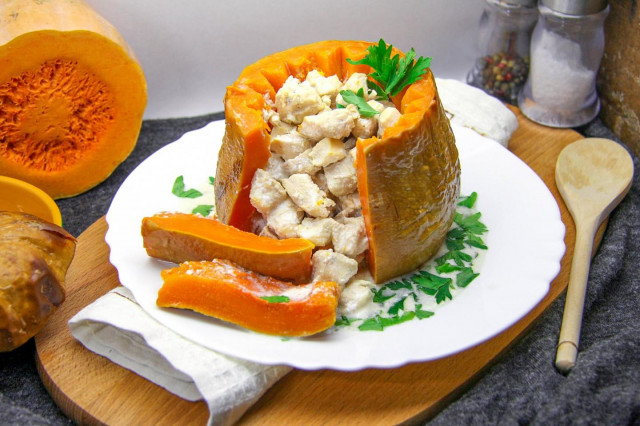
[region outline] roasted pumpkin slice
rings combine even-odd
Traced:
[[[0,173],[29,182],[42,189],[54,198],[70,197],[88,190],[106,179],[132,151],[137,141],[147,101],[147,87],[143,71],[133,51],[116,29],[83,0],[51,0],[43,1],[3,0],[0,4],[1,27],[0,34]]]
[[[433,75],[429,69],[423,76],[391,99],[402,114],[396,124],[385,129],[383,136],[357,141],[356,164],[359,194],[370,249],[366,255],[375,282],[380,283],[416,268],[435,254],[442,243],[453,220],[456,200],[459,193],[460,167],[453,133],[438,96]],[[269,127],[263,117],[266,95],[272,99],[289,75],[302,79],[314,68],[326,75],[336,75],[343,81],[355,72],[371,73],[367,65],[352,65],[347,59],[356,61],[364,57],[372,43],[352,41],[325,41],[295,48],[266,57],[247,67],[233,85],[229,87],[225,98],[226,130],[218,161],[216,181],[216,196],[217,214],[222,221],[240,229],[249,230],[255,210],[249,200],[251,180],[256,170],[265,166],[269,157]]]
[[[327,329],[335,323],[340,287],[334,282],[317,282],[298,286],[243,269],[228,261],[216,259],[212,261],[186,262],[176,267],[162,271],[163,284],[158,294],[157,305],[161,307],[189,309],[210,316],[262,333],[283,336],[305,336],[315,334]]]
[[[256,272],[285,280],[307,283],[311,273],[311,256],[314,244],[307,240],[298,238],[280,240],[259,236],[224,224],[216,220],[193,214],[177,213],[162,213],[143,219],[141,232],[144,246],[148,254],[152,257],[176,263],[188,261],[209,260],[216,258],[229,260],[243,267]]]

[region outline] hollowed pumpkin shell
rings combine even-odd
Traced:
[[[369,244],[367,259],[375,282],[379,283],[415,269],[435,254],[442,243],[452,222],[459,190],[460,168],[454,136],[438,96],[432,73],[429,69],[424,76],[393,99],[402,115],[397,124],[385,130],[383,137],[358,140],[356,164],[359,191]],[[249,200],[251,180],[256,170],[265,166],[269,157],[270,129],[261,112],[265,106],[265,94],[273,100],[276,93],[290,75],[304,80],[308,72],[315,69],[327,75],[336,75],[343,80],[355,72],[371,73],[369,66],[349,64],[346,59],[358,60],[365,56],[371,43],[355,41],[325,41],[290,49],[264,58],[245,68],[236,82],[227,89],[225,100],[226,129],[218,160],[216,181],[216,202],[218,219],[243,230],[248,230],[255,210]]]

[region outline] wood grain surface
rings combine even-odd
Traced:
[[[575,226],[554,184],[554,169],[556,160],[563,147],[582,137],[572,130],[551,129],[528,121],[515,109],[520,125],[510,141],[509,149],[528,164],[544,181],[558,202],[566,229],[565,242],[567,250],[562,260],[561,272],[551,284],[550,293],[522,320],[494,338],[458,354],[431,362],[416,363],[393,369],[369,369],[356,372],[341,372],[328,370],[310,371],[294,370],[268,391],[240,420],[241,424],[372,425],[422,421],[434,415],[472,383],[516,341],[521,337],[546,307],[566,289],[575,238]],[[79,310],[119,284],[116,271],[108,261],[109,250],[103,239],[107,226],[103,218],[86,230],[79,238],[77,253],[68,274],[67,285],[67,299],[36,339],[38,367],[42,380],[56,402],[67,415],[78,423],[119,425],[140,424],[206,424],[209,411],[203,402],[194,403],[183,400],[127,370],[87,350],[71,336],[66,322]],[[549,353],[549,359],[552,364],[555,354]]]

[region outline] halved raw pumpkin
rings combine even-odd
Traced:
[[[158,293],[157,306],[164,307],[188,309],[239,325],[245,328],[263,333],[284,336],[306,336],[326,330],[335,323],[340,288],[336,282],[318,282],[297,286],[249,271],[239,267],[228,261],[215,259],[211,261],[186,262],[176,267],[162,271],[163,285]]]
[[[452,222],[459,190],[460,168],[454,136],[438,96],[433,75],[430,70],[421,78],[392,99],[402,114],[397,124],[386,129],[382,138],[358,139],[356,164],[360,199],[370,248],[366,256],[375,282],[380,283],[416,268],[434,255],[443,241]],[[365,56],[371,43],[356,41],[324,41],[291,49],[266,57],[245,68],[236,82],[228,88],[225,100],[226,130],[218,160],[216,181],[216,203],[218,216],[223,222],[247,231],[255,210],[249,200],[251,181],[256,169],[264,167],[269,157],[269,126],[264,120],[262,111],[265,105],[265,95],[272,99],[289,75],[304,79],[309,71],[316,69],[327,75],[336,75],[343,80],[355,72],[371,73],[367,65],[351,65],[346,59],[358,60]]]
[[[145,249],[150,256],[175,263],[188,261],[211,260],[215,258],[226,259],[255,272],[273,277],[296,282],[308,282],[311,272],[311,257],[314,244],[307,240],[299,238],[278,240],[243,231],[210,218],[206,218],[194,214],[176,213],[163,213],[143,218],[141,231]]]
[[[54,198],[69,197],[83,192],[103,181],[131,152],[136,144],[147,100],[146,81],[141,67],[133,52],[115,28],[82,0],[51,0],[43,1],[5,0],[0,3],[2,22],[0,29],[0,174],[24,180],[42,189]]]

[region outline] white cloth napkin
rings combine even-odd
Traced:
[[[117,287],[80,311],[68,322],[72,335],[90,350],[140,375],[180,397],[192,401],[203,399],[207,403],[210,414],[208,425],[223,425],[232,424],[275,383],[292,368],[284,366],[267,366],[222,355],[184,338],[165,327],[149,316],[135,301],[130,291],[123,287]]]
[[[232,424],[275,383],[292,369],[285,366],[267,366],[222,355],[190,341],[168,329],[149,316],[136,302],[132,294],[125,287],[118,287],[84,308],[69,321],[70,330],[74,337],[90,350],[140,375],[184,399],[192,401],[204,399],[210,411],[209,425]],[[509,139],[518,125],[516,116],[499,101],[479,90],[458,81],[437,79],[438,90],[445,109],[453,121],[470,128],[483,135],[496,140],[506,147]]]

